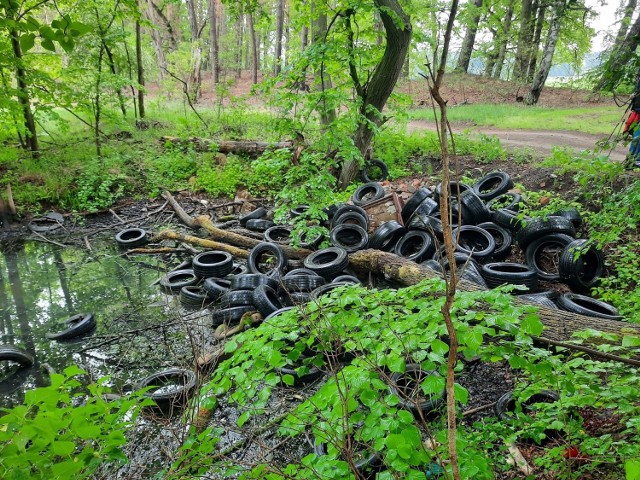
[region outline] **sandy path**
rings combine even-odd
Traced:
[[[466,130],[471,132],[471,135],[483,133],[490,136],[494,135],[498,137],[502,146],[508,149],[528,147],[532,148],[543,156],[550,155],[553,146],[568,146],[579,152],[586,149],[594,149],[597,141],[601,141],[604,136],[569,131],[543,130],[508,130],[477,126],[472,127],[452,125],[453,133],[461,133]],[[407,130],[413,132],[424,130],[435,131],[435,125],[433,121],[421,120],[413,120],[409,122]],[[609,154],[611,159],[619,161],[624,160],[627,150],[624,146],[620,145]]]

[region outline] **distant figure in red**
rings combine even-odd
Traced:
[[[639,79],[634,96],[631,101],[631,111],[623,129],[623,136],[627,137],[631,136],[632,138],[627,156],[627,160],[625,164],[625,168],[640,168],[640,87],[640,81]]]

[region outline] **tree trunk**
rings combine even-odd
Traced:
[[[484,0],[473,0],[473,6],[472,8],[474,13],[471,19],[471,23],[467,25],[467,29],[461,48],[456,68],[456,71],[467,73],[469,66],[474,45],[479,22],[481,17],[481,8]]]
[[[112,75],[117,76],[117,70],[114,58],[110,48],[108,46],[103,37],[102,41],[107,57],[107,61]],[[116,88],[116,93],[121,111],[124,117],[126,117],[126,106],[125,101],[120,88]]]
[[[485,63],[483,76],[487,77],[491,77],[493,72],[498,55],[499,34],[496,29],[490,29],[492,36],[491,42],[491,46],[488,50],[485,57]]]
[[[179,145],[193,149],[199,152],[211,152],[213,148],[218,152],[226,154],[230,153],[246,155],[256,157],[268,150],[287,149],[293,149],[294,145],[294,141],[286,141],[273,143],[252,141],[247,140],[243,141],[221,140],[215,141],[204,138],[196,137],[184,138],[172,136],[161,136],[159,142],[164,145],[169,142],[174,145]]]
[[[500,45],[497,59],[495,69],[492,77],[500,79],[505,60],[507,48],[509,41],[509,37],[511,30],[511,26],[513,15],[515,0],[509,0],[509,2],[505,16],[502,33],[500,37]]]
[[[533,34],[532,9],[532,0],[522,0],[522,4],[520,18],[521,23],[515,57],[513,76],[513,81],[524,81],[528,65]]]
[[[624,40],[618,48],[614,49],[606,63],[606,67],[603,75],[594,89],[596,91],[600,90],[611,91],[616,87],[623,77],[625,67],[632,58],[637,48],[640,41],[640,14],[634,22],[628,32]]]
[[[527,81],[531,81],[535,74],[541,37],[547,6],[541,3],[537,2],[537,19],[535,27],[533,42],[531,47],[529,63],[526,77]]]
[[[349,265],[355,271],[383,275],[385,279],[407,286],[414,285],[425,279],[440,276],[440,274],[428,268],[406,259],[390,253],[370,249],[359,251],[349,255]],[[584,316],[574,313],[540,307],[538,314],[540,319],[545,326],[544,334],[546,338],[562,341],[571,339],[572,333],[590,328],[599,331],[618,335],[627,334],[640,337],[640,325],[632,323]],[[458,285],[461,290],[474,291],[481,289],[478,285],[459,279]]]
[[[210,51],[211,57],[212,81],[214,86],[218,84],[220,79],[220,72],[219,49],[217,25],[218,23],[217,0],[209,0],[209,12],[210,34],[210,44],[211,48]]]
[[[324,38],[327,32],[328,24],[326,13],[321,13],[317,15],[312,24],[312,40],[314,44],[320,43],[324,43]],[[325,128],[329,126],[336,118],[336,113],[334,108],[327,105],[325,95],[323,95],[321,104],[318,105],[320,116],[321,125]],[[317,91],[324,92],[328,89],[332,88],[331,76],[327,74],[321,66],[318,71],[315,72],[314,87]]]
[[[309,27],[306,25],[301,28],[300,39],[301,37],[301,52],[304,52],[308,44],[309,31]]]
[[[354,135],[354,143],[363,155],[367,153],[374,133],[371,125],[380,126],[384,120],[380,114],[394,88],[401,71],[410,43],[412,31],[410,20],[397,0],[375,0],[374,3],[382,19],[386,33],[386,41],[385,50],[368,83],[364,85],[359,85],[359,81],[355,78],[357,91],[362,103],[360,113],[363,118]],[[344,164],[340,174],[339,183],[340,188],[344,189],[354,180],[358,173],[359,167],[357,160],[349,160]]]
[[[11,42],[16,66],[16,75],[18,95],[18,99],[22,109],[25,131],[26,141],[33,158],[36,159],[40,158],[39,146],[34,116],[31,107],[29,91],[28,90],[27,77],[22,55],[22,51],[20,45],[18,32],[14,29],[10,29]]]
[[[236,22],[236,51],[234,57],[234,61],[236,70],[235,75],[236,79],[240,79],[242,71],[242,60],[243,38],[243,32],[244,20],[242,12],[238,12],[238,18]]]
[[[285,40],[283,49],[283,53],[284,63],[285,67],[289,65],[290,61],[290,51],[291,29],[290,5],[288,0],[283,0],[285,1],[284,12],[284,26],[285,24],[284,32],[284,36]]]
[[[629,0],[624,10],[622,19],[620,21],[620,27],[617,33],[614,43],[613,48],[615,49],[619,47],[622,43],[626,37],[630,24],[631,26],[632,17],[636,8],[637,4],[637,0]]]
[[[282,46],[283,35],[284,25],[284,6],[285,0],[277,0],[276,28],[275,37],[275,51],[274,66],[273,71],[276,76],[280,73],[281,68]]]
[[[144,69],[142,61],[141,29],[140,23],[136,20],[136,50],[137,72],[137,78],[138,86],[137,90],[138,94],[138,109],[140,118],[145,118],[144,93],[144,87],[145,83],[144,76]]]
[[[258,68],[259,64],[258,49],[258,41],[254,24],[253,17],[253,12],[249,12],[247,15],[248,26],[249,28],[251,40],[252,56],[252,80],[253,84],[258,84]]]
[[[202,48],[199,41],[200,37],[196,0],[185,0],[187,10],[191,36],[191,57],[193,66],[187,82],[189,93],[188,93],[193,101],[197,101],[200,95],[202,56]]]
[[[152,18],[150,18],[155,25],[156,21],[156,17],[160,19],[165,28],[169,38],[171,50],[172,52],[178,48],[178,41],[170,20],[156,4],[151,0],[149,0],[150,5],[150,9],[154,14]],[[159,44],[162,46],[162,43]]]
[[[524,101],[528,105],[533,105],[537,104],[539,98],[545,83],[551,67],[553,57],[560,32],[562,19],[565,11],[564,2],[561,0],[554,5],[553,16],[550,22],[550,26],[542,56],[541,62],[532,84],[531,88]]]

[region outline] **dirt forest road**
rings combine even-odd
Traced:
[[[587,149],[593,150],[597,144],[604,136],[569,131],[541,130],[508,130],[476,126],[461,126],[452,124],[453,133],[461,133],[468,130],[472,136],[482,134],[498,137],[503,147],[509,150],[516,148],[521,149],[527,147],[531,148],[544,157],[550,154],[553,146],[565,146],[573,148],[578,152]],[[414,120],[409,122],[407,129],[409,133],[426,130],[435,132],[435,125],[433,121],[419,120]],[[623,161],[628,150],[620,143],[610,154],[610,159],[617,161]]]

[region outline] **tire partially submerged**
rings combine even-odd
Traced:
[[[155,402],[156,406],[163,412],[168,413],[174,409],[178,409],[185,406],[189,398],[195,389],[197,381],[195,373],[190,370],[178,368],[170,368],[150,375],[137,382],[136,386],[136,390],[140,390],[149,387],[156,387],[146,391],[143,395]]]
[[[68,340],[82,336],[95,330],[97,323],[93,313],[81,313],[71,317],[64,321],[64,324],[69,325],[68,328],[59,331],[46,333],[46,338],[53,340]]]

